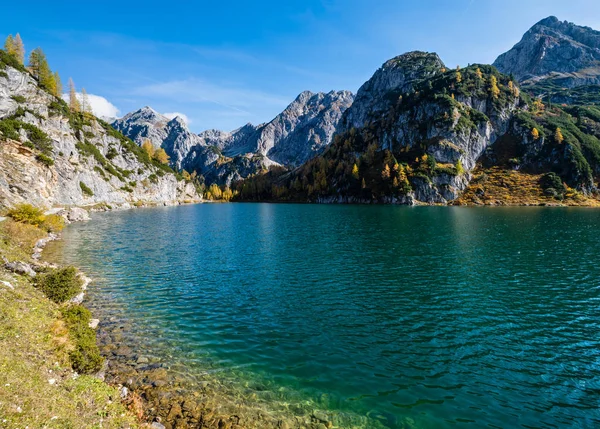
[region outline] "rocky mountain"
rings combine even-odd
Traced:
[[[147,107],[131,113],[113,123],[114,127],[135,141],[140,145],[146,137],[157,147],[163,147],[170,156],[174,167],[198,172],[210,183],[214,182],[227,184],[275,165],[298,166],[323,150],[330,142],[344,111],[352,104],[353,94],[348,91],[332,91],[328,93],[313,93],[305,90],[285,110],[268,123],[255,126],[248,124],[231,132],[208,130],[196,135],[192,134],[183,123],[173,127],[175,119],[171,121]]]
[[[359,88],[354,102],[345,113],[338,128],[338,132],[344,132],[354,128],[364,127],[369,121],[376,120],[382,115],[386,113],[394,102],[395,95],[411,92],[419,82],[440,72],[445,66],[437,54],[431,54],[423,52],[415,51],[391,59],[383,64],[368,81]]]
[[[181,170],[184,166],[184,161],[191,148],[204,142],[198,135],[189,131],[187,124],[179,117],[169,119],[147,106],[137,111],[132,112],[119,119],[115,120],[112,124],[113,127],[131,139],[140,146],[146,138],[150,141],[155,148],[163,147],[171,159],[171,163],[176,169]]]
[[[533,26],[512,49],[498,57],[493,65],[497,67],[501,72],[512,75],[526,86],[536,84],[542,81],[550,81],[556,86],[561,87],[572,88],[584,85],[600,85],[600,32],[587,27],[580,26],[564,21],[552,16],[542,20]]]
[[[89,114],[71,113],[64,101],[51,95],[12,57],[0,50],[0,207],[7,207],[22,202],[28,202],[49,208],[55,206],[74,206],[108,205],[125,206],[148,204],[171,204],[200,198],[192,184],[176,178],[171,169],[150,160],[138,146],[104,122]]]
[[[481,192],[485,192],[484,184],[489,178],[482,169],[493,166],[506,173],[515,172],[528,176],[543,175],[543,179],[534,179],[536,192],[561,199],[568,195],[591,195],[596,192],[600,169],[600,110],[595,108],[551,107],[522,96],[516,81],[489,65],[474,65],[461,69],[447,70],[436,53],[412,52],[387,61],[358,92],[354,103],[344,114],[333,143],[320,155],[294,170],[272,169],[268,174],[247,179],[236,186],[239,200],[307,201],[314,202],[376,202],[410,204],[448,204],[456,200],[475,184],[470,182],[476,175]],[[496,174],[493,180],[504,181],[504,174]],[[495,189],[502,188],[502,184],[494,183]],[[485,200],[484,194],[475,197]]]

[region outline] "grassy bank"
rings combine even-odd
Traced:
[[[103,363],[97,352],[94,331],[89,328],[89,312],[82,307],[67,302],[75,291],[73,284],[77,281],[70,270],[49,270],[40,272],[34,277],[14,272],[2,262],[0,270],[0,428],[128,428],[139,427],[136,418],[120,400],[119,391],[92,375]],[[33,263],[31,255],[36,242],[48,234],[47,224],[32,225],[24,221],[18,222],[9,218],[0,223],[0,257],[9,262]]]

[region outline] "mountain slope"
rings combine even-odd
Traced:
[[[498,57],[493,64],[501,71],[515,76],[526,91],[549,102],[561,104],[600,104],[600,32],[565,21],[560,21],[555,17],[549,17],[535,24],[512,49]]]
[[[139,144],[146,138],[150,139],[156,147],[163,147],[171,157],[172,165],[177,168],[197,172],[203,176],[207,183],[229,183],[262,171],[272,165],[298,166],[323,150],[331,141],[337,125],[343,113],[352,103],[353,95],[347,91],[332,91],[328,93],[313,93],[305,90],[285,110],[268,123],[255,126],[248,124],[231,132],[208,130],[196,135],[190,133],[185,124],[172,125],[178,118],[171,121],[147,107],[131,113],[113,123],[114,127],[131,138]]]
[[[0,50],[0,206],[4,207],[27,201],[40,206],[105,204],[128,206],[134,204],[170,204],[199,198],[193,185],[177,179],[171,170],[150,160],[139,147],[105,123],[89,114],[71,113],[64,102],[46,92],[28,72],[4,52]]]
[[[369,88],[369,97],[361,97],[362,87],[352,107],[347,111],[333,143],[323,154],[291,172],[274,168],[266,175],[252,178],[237,184],[240,200],[310,201],[317,202],[363,202],[447,204],[457,199],[467,189],[474,174],[479,174],[483,162],[528,174],[553,173],[550,187],[560,200],[567,195],[563,182],[575,189],[570,195],[595,193],[600,171],[600,128],[595,110],[574,110],[546,107],[540,103],[532,103],[528,96],[522,96],[515,82],[491,66],[475,65],[459,70],[446,71],[436,55],[419,52],[406,54],[386,63],[363,88]],[[394,82],[379,86],[373,82]]]
[[[163,147],[171,159],[171,163],[176,169],[180,170],[184,168],[184,160],[192,147],[202,143],[202,139],[197,135],[189,131],[187,124],[179,117],[169,119],[147,106],[139,110],[128,114],[112,123],[113,127],[131,139],[140,146],[145,139],[149,139],[155,148]]]

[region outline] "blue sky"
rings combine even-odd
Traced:
[[[85,87],[88,93],[104,97],[123,114],[148,104],[160,112],[181,112],[189,118],[191,129],[196,132],[209,128],[234,129],[248,122],[258,123],[270,120],[303,90],[322,91],[345,89],[355,92],[385,60],[410,50],[436,51],[449,66],[491,62],[501,53],[513,46],[531,25],[549,15],[600,29],[600,3],[596,0],[506,0],[502,2],[482,0],[440,0],[398,1],[321,0],[158,2],[114,1],[107,0],[100,2],[46,2],[34,1],[12,2],[0,16],[0,37],[20,32],[28,51],[39,46],[46,52],[52,68],[58,70],[65,83],[70,76],[79,87]]]

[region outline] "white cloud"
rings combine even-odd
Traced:
[[[98,117],[103,118],[118,118],[120,113],[119,109],[105,98],[104,97],[92,94],[88,94],[87,96],[93,114]],[[64,93],[62,97],[67,103],[69,100],[69,94]],[[77,92],[77,97],[80,102],[82,102],[82,94]]]
[[[188,125],[192,122],[187,115],[184,114],[179,112],[168,112],[162,114],[169,119],[172,119],[176,117],[179,117]]]

